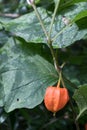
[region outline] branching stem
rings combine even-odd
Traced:
[[[62,74],[62,70],[58,63],[58,60],[55,54],[54,47],[53,49],[52,42],[56,40],[56,39],[67,27],[71,25],[72,24],[70,24],[65,27],[59,32],[58,31],[58,35],[57,33],[56,35],[52,40],[50,36],[51,34],[54,21],[57,10],[58,9],[60,0],[58,0],[57,4],[55,8],[51,23],[49,33],[49,35],[46,30],[42,19],[35,5],[36,4],[32,4],[32,6],[34,9],[37,17],[40,23],[45,35],[47,39],[47,43],[50,49],[53,59],[55,68],[57,70],[59,77],[61,73],[61,79],[63,80],[61,80],[63,87],[65,87],[63,79],[69,84],[73,87],[77,89],[77,86],[74,84],[69,80]],[[76,122],[76,114],[74,110],[73,104],[72,103],[70,98],[70,102],[72,110],[74,114],[74,116],[73,117],[76,125],[76,129],[79,130],[80,130],[79,125],[77,120]],[[60,81],[59,82],[60,84]]]
[[[35,4],[32,4],[32,6],[35,12],[38,19],[40,23],[44,33],[48,41],[49,37],[48,39],[48,34],[45,27],[42,19],[39,13]]]
[[[49,33],[49,37],[50,37],[52,30],[53,25],[57,11],[59,6],[60,0],[57,0],[57,1],[54,11],[53,15],[50,26]]]
[[[48,44],[53,58],[55,68],[57,71],[59,75],[61,70],[61,69],[59,65],[58,66],[58,61],[55,54],[52,44],[53,43],[48,41]]]
[[[76,113],[73,106],[71,99],[70,100],[70,104],[73,114],[73,116],[74,122],[76,126],[76,130],[80,130],[80,128],[77,120],[76,119]]]

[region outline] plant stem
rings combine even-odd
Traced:
[[[54,50],[52,46],[52,42],[49,42],[48,40],[48,44],[53,58],[55,68],[57,71],[59,75],[61,70],[61,69],[58,64],[58,61],[55,54]]]
[[[78,89],[78,87],[68,79],[63,75],[63,79],[74,88],[77,89]]]
[[[52,30],[53,25],[57,11],[59,6],[60,0],[57,0],[57,2],[56,7],[55,7],[53,16],[51,22],[49,32],[49,37],[50,37]]]
[[[57,86],[58,89],[60,86],[61,79],[61,75],[60,74]]]
[[[60,68],[58,64],[58,62],[56,58],[54,50],[52,46],[52,41],[50,37],[49,37],[44,25],[43,21],[37,9],[35,4],[33,2],[32,6],[40,23],[45,35],[47,39],[47,42],[49,46],[53,59],[54,63],[54,65],[58,73],[60,72]],[[55,8],[53,18],[51,22],[51,29],[54,21],[54,20],[58,7],[60,0],[58,0],[58,2]]]
[[[61,82],[63,87],[65,87],[65,84],[62,76],[62,72],[61,75]]]
[[[61,71],[62,71],[60,65],[59,67],[58,61],[55,54],[52,44],[52,42],[50,41],[48,41],[49,46],[53,59],[55,68],[60,76],[60,72],[62,74],[61,79],[62,77],[62,83],[63,87],[65,87],[63,79],[74,88],[77,89],[78,89],[78,87],[68,79],[63,75]]]
[[[60,0],[58,0],[57,4],[55,8],[51,23],[49,32],[49,36],[45,28],[44,24],[40,15],[35,5],[36,4],[32,4],[33,9],[34,8],[37,18],[38,18],[42,28],[47,39],[47,42],[49,46],[53,59],[55,68],[57,71],[60,77],[60,73],[61,74],[63,75],[61,75],[63,88],[65,86],[64,83],[63,79],[73,87],[77,89],[77,86],[70,81],[65,77],[62,73],[61,67],[59,66],[58,61],[53,48],[52,43],[52,42],[56,40],[56,39],[67,27],[71,25],[71,23],[67,26],[63,28],[60,32],[59,31],[53,39],[50,38],[50,37],[52,30],[53,25],[55,17],[59,4]],[[73,112],[73,118],[75,122],[76,128],[78,130],[80,130],[78,122],[76,119],[76,113],[75,113],[73,105],[71,100],[70,98],[70,102],[71,108]],[[58,85],[59,87],[60,82],[60,80]]]
[[[70,104],[73,114],[73,118],[76,126],[76,130],[80,130],[79,124],[77,120],[76,119],[76,113],[73,106],[71,99],[70,100]]]
[[[38,19],[40,23],[44,33],[48,41],[49,37],[48,39],[48,34],[46,30],[42,19],[39,13],[35,4],[32,4],[32,6],[35,12]]]

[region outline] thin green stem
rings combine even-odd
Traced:
[[[61,71],[61,68],[58,63],[58,59],[56,57],[53,47],[51,42],[48,42],[49,46],[53,59],[55,68],[60,76],[60,72],[62,75],[62,82],[63,88],[65,86],[64,83],[63,79],[69,84],[71,84],[69,85],[76,89],[78,89],[78,87],[68,79],[65,77]]]
[[[68,25],[64,27],[56,34],[52,40],[54,42],[58,36],[64,32],[71,24]]]
[[[76,112],[75,112],[73,104],[71,98],[70,100],[70,104],[73,114],[73,118],[76,126],[76,130],[80,130],[79,124],[77,120],[76,119]]]
[[[61,79],[61,72],[59,78],[57,85],[57,89],[58,88],[60,87]]]
[[[52,42],[46,30],[42,19],[36,7],[35,3],[33,3],[32,6],[40,23],[45,35],[47,39],[47,42],[49,46],[53,59],[54,63],[54,65],[58,73],[60,72],[60,68],[58,64],[57,58],[56,58],[54,50],[52,46]],[[55,18],[55,17],[58,7],[60,0],[58,0],[57,4],[55,8],[53,18],[51,22],[51,29]],[[50,31],[51,31],[51,30],[50,29]]]
[[[61,82],[63,87],[65,87],[65,84],[61,73]]]
[[[32,4],[32,6],[35,12],[38,19],[40,23],[44,33],[48,41],[49,37],[48,39],[48,34],[45,27],[42,19],[39,13],[35,4]]]
[[[49,33],[49,37],[50,37],[52,30],[53,25],[57,11],[59,6],[60,0],[57,0],[57,3],[55,7],[53,15],[50,26]]]
[[[48,40],[48,44],[53,58],[55,68],[57,71],[59,75],[61,70],[61,69],[58,64],[58,61],[55,54],[54,50],[52,46],[52,45],[51,41],[50,44]]]
[[[68,79],[63,75],[63,79],[69,84],[70,84],[70,86],[76,89],[78,89],[78,87]]]

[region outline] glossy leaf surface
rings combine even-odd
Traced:
[[[13,110],[17,108],[24,108],[22,107],[28,108],[32,108],[41,103],[43,99],[44,94],[46,87],[53,84],[57,82],[58,77],[54,67],[53,66],[53,65],[46,60],[41,56],[38,54],[40,54],[39,52],[40,46],[36,47],[35,43],[32,47],[30,43],[29,45],[23,43],[17,42],[16,45],[12,39],[10,39],[8,43],[0,50],[1,54],[0,59],[2,62],[2,64],[0,68],[1,77],[1,81],[2,85],[0,89],[1,89],[0,94],[0,106],[2,105],[4,106],[6,111],[8,112]]]
[[[75,91],[74,96],[73,96],[77,104],[79,109],[79,113],[77,117],[77,119],[85,112],[87,111],[87,84],[85,85],[80,86],[78,90]]]

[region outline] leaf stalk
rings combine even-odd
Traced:
[[[53,15],[50,26],[49,33],[49,37],[50,37],[52,30],[53,25],[57,11],[59,6],[60,0],[57,0],[57,3],[55,7]]]
[[[44,33],[48,41],[48,38],[49,40],[48,34],[46,30],[45,26],[41,17],[39,13],[35,4],[32,4],[32,6],[35,12],[38,19],[40,23]]]

